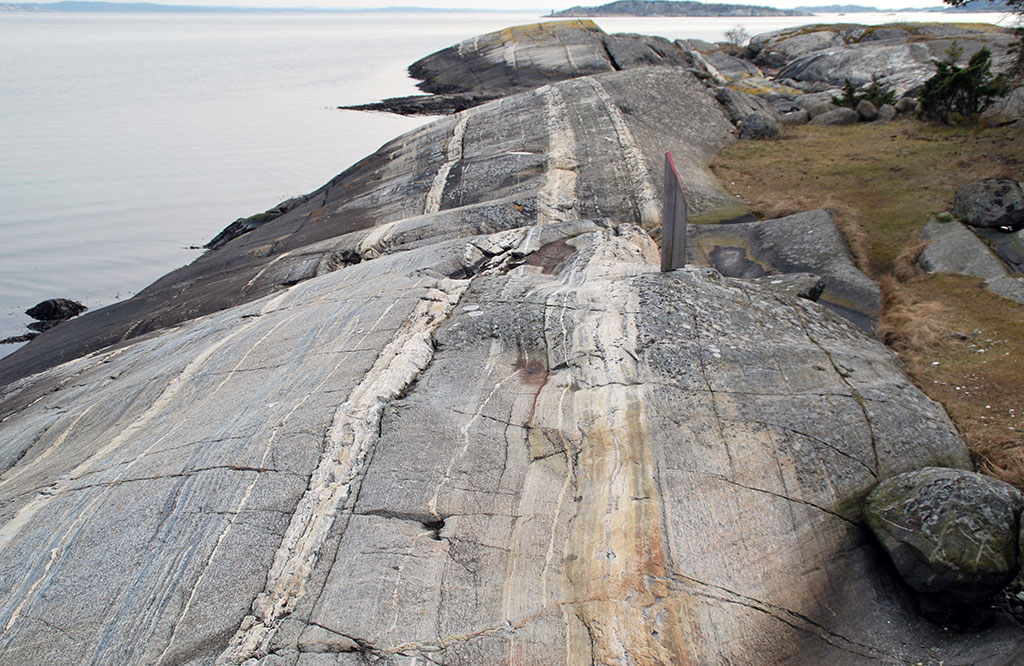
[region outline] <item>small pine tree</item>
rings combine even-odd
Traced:
[[[882,87],[878,81],[877,76],[873,76],[871,84],[863,94],[858,94],[850,79],[845,79],[842,96],[840,97],[832,96],[832,101],[834,105],[856,108],[860,101],[865,99],[869,101],[877,108],[885,104],[894,104],[896,100],[895,92]]]
[[[981,49],[970,58],[967,67],[962,68],[954,63],[959,54],[954,51],[955,42],[947,53],[947,61],[933,61],[937,73],[925,83],[919,95],[920,109],[918,113],[920,118],[934,120],[945,123],[971,122],[996,98],[1007,91],[1001,79],[994,78],[991,71],[991,54],[987,48]]]

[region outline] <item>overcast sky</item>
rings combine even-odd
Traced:
[[[595,6],[603,4],[611,0],[493,0],[489,2],[482,0],[110,0],[117,2],[148,1],[172,5],[237,6],[266,7],[306,7],[357,8],[362,9],[401,6],[472,9],[506,9],[516,11],[526,11],[535,10],[540,14],[573,6]],[[932,7],[940,5],[942,0],[715,0],[732,4],[760,5],[784,8],[833,4],[858,4],[886,9]]]

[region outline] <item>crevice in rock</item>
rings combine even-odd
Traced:
[[[730,589],[700,580],[678,573],[673,573],[672,579],[689,587],[694,594],[726,603],[740,605],[765,614],[797,630],[809,633],[838,649],[863,657],[878,659],[896,656],[885,654],[875,647],[858,642],[835,632],[809,617],[787,608],[759,600]],[[719,592],[724,594],[714,594],[711,590]]]
[[[604,52],[610,65],[614,71],[621,71],[621,67],[613,55],[608,45],[608,40],[607,36],[604,36],[601,41]]]

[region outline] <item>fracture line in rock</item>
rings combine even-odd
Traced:
[[[469,110],[456,114],[451,138],[447,141],[445,149],[445,161],[439,168],[426,195],[424,210],[424,214],[440,212],[443,194],[451,168],[463,158],[463,141],[469,117]]]
[[[592,77],[587,77],[581,80],[588,82],[605,107],[615,130],[625,161],[625,169],[631,182],[633,198],[637,205],[641,224],[646,227],[656,226],[661,223],[661,214],[658,194],[652,183],[641,148],[632,133],[623,115],[601,82]]]
[[[244,297],[248,291],[268,270],[294,252],[294,249],[283,253],[273,259],[262,269],[255,274],[244,286],[239,293],[239,298]]]
[[[259,324],[258,320],[254,320],[202,350],[195,358],[187,364],[180,374],[172,379],[158,398],[136,419],[109,442],[72,470],[59,478],[56,482],[39,493],[16,513],[0,530],[0,551],[9,544],[42,508],[72,485],[74,480],[82,476],[107,455],[123,445],[155,419],[170,404],[213,354],[229,342]],[[44,581],[57,558],[70,541],[73,533],[89,514],[91,509],[105,496],[105,489],[92,499],[58,540],[56,546],[49,550],[49,557],[40,575],[13,611],[4,628],[4,633],[10,630],[40,584]],[[286,296],[286,291],[265,302],[261,312],[272,309]],[[155,440],[139,457],[144,456],[174,431],[176,424],[169,432]],[[127,466],[107,487],[126,475],[131,467]]]
[[[234,511],[234,515],[228,525],[219,536],[202,572],[192,587],[189,597],[173,628],[171,637],[156,662],[157,666],[162,663],[173,646],[183,621],[189,612],[210,565],[219,551],[221,545],[230,532],[247,504],[259,480],[259,474],[249,484]],[[344,361],[346,355],[342,355],[333,369],[311,390],[298,400],[274,428],[266,443],[259,467],[265,467],[278,435],[292,417],[312,396],[316,395],[341,371],[348,367]],[[378,326],[399,302],[393,301],[366,330],[354,346],[360,348],[370,335],[376,331]],[[264,336],[256,345],[261,343],[268,336]],[[290,317],[287,322],[295,317]]]
[[[381,353],[372,367],[337,411],[327,436],[326,449],[305,493],[300,500],[268,574],[266,588],[253,603],[253,615],[248,616],[218,660],[218,664],[239,664],[262,653],[281,620],[288,615],[305,592],[305,586],[312,573],[337,513],[347,500],[353,483],[360,475],[371,445],[378,437],[379,422],[385,405],[403,392],[429,364],[434,352],[431,340],[433,333],[449,315],[468,285],[465,281],[444,280],[424,296],[404,325]]]

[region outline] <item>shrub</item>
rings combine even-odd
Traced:
[[[850,79],[845,79],[842,97],[832,96],[832,103],[838,106],[844,106],[855,109],[861,100],[869,100],[877,109],[886,104],[896,104],[896,95],[894,91],[887,90],[878,83],[877,78],[873,76],[871,84],[863,94],[858,94]]]
[[[997,97],[1006,93],[1006,88],[1001,79],[993,77],[991,70],[991,52],[986,48],[982,48],[971,57],[965,69],[954,64],[961,51],[954,41],[947,53],[947,59],[943,61],[933,60],[937,73],[925,83],[919,95],[920,108],[918,114],[919,118],[935,120],[946,124],[972,121]]]

